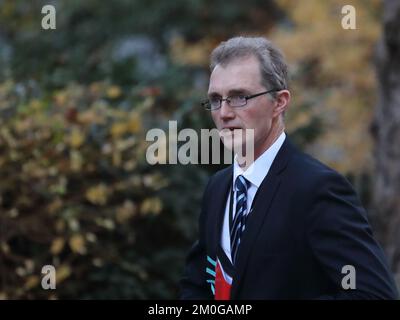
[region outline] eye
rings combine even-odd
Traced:
[[[244,93],[240,92],[234,94],[233,95],[232,93],[231,98],[240,99],[245,99],[246,95]]]
[[[221,99],[220,97],[216,96],[212,96],[212,98],[211,96],[209,100],[210,102],[211,103],[219,103]]]
[[[231,97],[230,96],[230,100],[233,102],[238,102],[243,101],[247,98],[246,97],[245,95],[236,95]]]

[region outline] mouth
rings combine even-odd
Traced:
[[[229,130],[230,131],[239,130],[243,129],[240,127],[225,127],[221,130]]]

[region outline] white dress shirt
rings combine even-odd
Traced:
[[[233,177],[232,184],[234,187],[236,179],[239,175],[243,175],[250,183],[247,192],[247,210],[246,215],[250,210],[251,206],[256,193],[262,182],[268,173],[271,166],[286,137],[286,135],[283,131],[276,141],[247,168],[244,172],[235,159],[233,169]],[[228,198],[226,204],[223,224],[221,238],[221,245],[227,257],[231,260],[231,252],[229,224],[229,206],[231,193],[229,192]],[[234,218],[236,203],[236,190],[234,190],[234,198],[232,211]],[[232,283],[231,277],[224,273],[224,276],[228,283]]]

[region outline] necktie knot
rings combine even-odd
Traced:
[[[249,185],[249,181],[241,175],[239,175],[236,179],[235,183],[235,187],[237,191],[241,194],[242,193],[247,193],[248,185]]]

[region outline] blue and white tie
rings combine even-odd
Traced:
[[[235,183],[236,195],[236,207],[235,214],[231,228],[230,232],[231,248],[231,256],[233,265],[235,265],[236,259],[237,254],[240,243],[241,236],[245,229],[246,214],[247,206],[247,190],[249,185],[249,181],[245,179],[241,174],[236,179]]]

